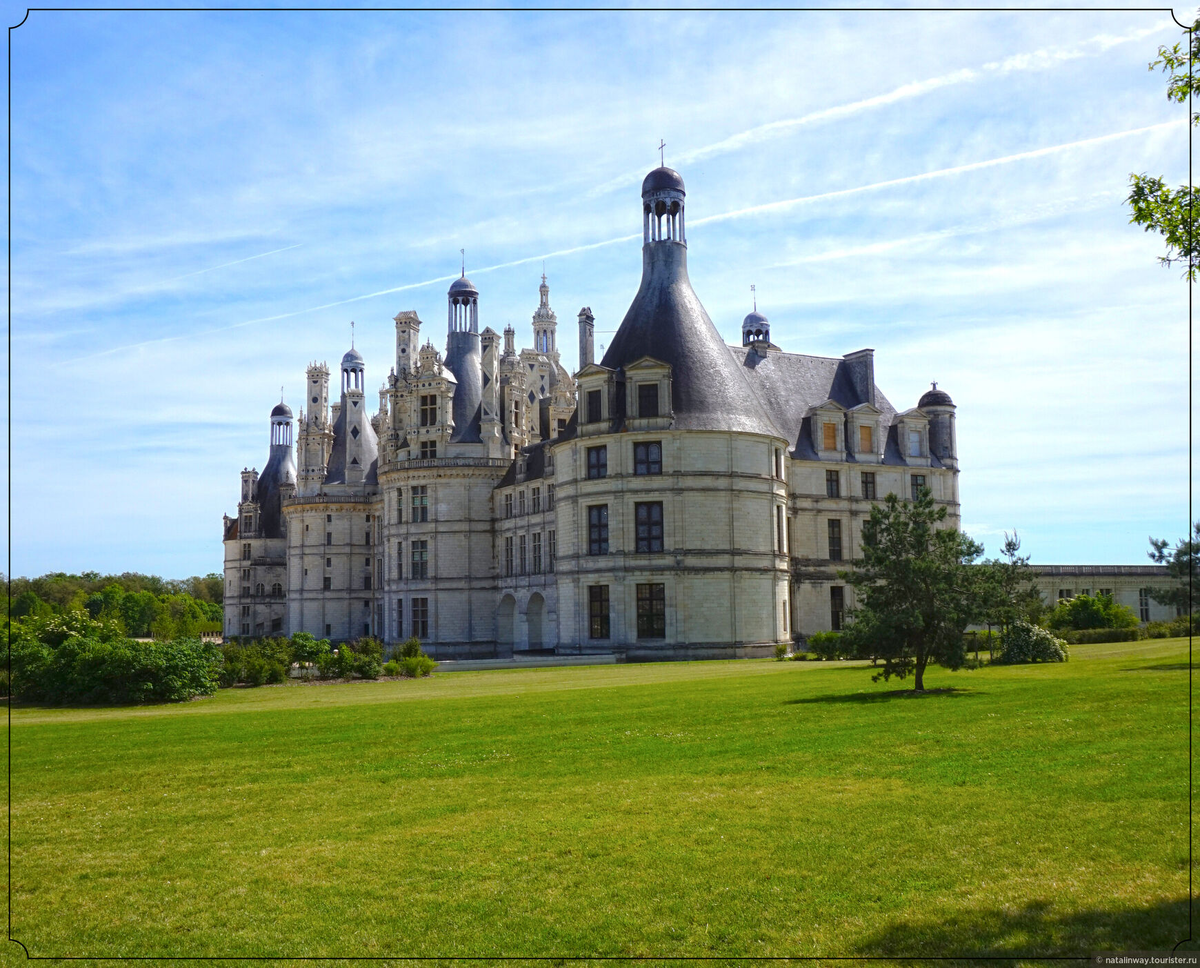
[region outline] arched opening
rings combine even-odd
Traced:
[[[513,596],[505,595],[502,599],[497,611],[497,636],[498,644],[512,646],[514,639],[514,623],[516,602]]]
[[[526,611],[528,634],[528,648],[533,649],[540,649],[544,647],[544,634],[543,630],[545,613],[545,602],[541,594],[535,592],[529,600]]]

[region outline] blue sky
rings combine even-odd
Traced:
[[[752,284],[784,350],[834,356],[874,346],[877,383],[901,410],[936,380],[957,402],[964,529],[996,553],[1004,530],[1017,529],[1036,563],[1144,563],[1148,535],[1178,538],[1187,528],[1187,290],[1176,270],[1158,266],[1159,240],[1130,225],[1123,203],[1131,171],[1187,182],[1187,117],[1146,64],[1181,32],[1164,13],[611,12],[36,13],[12,34],[12,573],[140,570],[175,577],[221,570],[220,515],[235,510],[240,469],[266,463],[269,411],[283,393],[295,408],[308,361],[341,359],[354,320],[370,386],[380,386],[392,362],[393,314],[415,308],[436,344],[444,344],[444,293],[465,247],[468,273],[481,291],[481,326],[515,325],[525,346],[544,258],[566,364],[575,367],[575,314],[590,305],[602,344],[623,317],[640,277],[640,178],[657,163],[659,138],[688,186],[689,267],[695,289],[726,339],[737,343]]]

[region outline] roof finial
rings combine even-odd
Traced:
[[[460,249],[460,254],[462,257],[462,267],[461,274],[464,279],[465,277],[465,249]]]
[[[281,405],[284,401],[284,388],[285,387],[281,386],[281,401],[280,399]]]
[[[355,324],[353,320],[350,323],[352,331],[352,350],[354,347],[354,330]]]
[[[546,283],[545,262],[543,259],[543,263],[542,282],[544,286]]]
[[[935,381],[934,380],[931,384],[932,389],[936,390],[937,388],[937,382]]]
[[[749,287],[751,288],[753,303],[753,309],[756,313],[756,296],[755,292],[756,288],[754,284]]]
[[[664,152],[665,146],[665,142],[660,137],[660,145],[658,146],[660,151],[660,166],[665,167],[665,157]]]

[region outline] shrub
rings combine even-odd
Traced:
[[[1172,628],[1174,623],[1161,621],[1157,621],[1148,623],[1144,630],[1145,637],[1153,639],[1167,638],[1171,637],[1175,634]]]
[[[814,653],[817,658],[825,660],[839,659],[845,657],[845,645],[842,640],[841,633],[833,631],[821,631],[808,636],[807,645],[810,651]]]
[[[290,655],[291,661],[303,664],[308,663],[316,663],[320,656],[332,652],[328,638],[319,640],[309,633],[303,632],[296,632],[289,641]]]
[[[775,659],[781,661],[786,659],[788,654],[788,648],[786,644],[783,643],[779,643],[775,645],[774,654]]]
[[[392,677],[399,676],[401,673],[401,667],[399,661],[392,659],[385,664],[382,670],[384,675]]]
[[[404,642],[400,647],[399,655],[404,658],[412,658],[424,655],[420,641],[417,637],[413,636]]]
[[[1061,632],[1062,639],[1071,644],[1082,644],[1136,641],[1146,636],[1142,629],[1134,628],[1072,630]]]
[[[403,657],[400,661],[401,673],[404,677],[416,678],[431,675],[437,664],[430,657],[423,655]]]
[[[13,695],[24,700],[56,704],[125,704],[184,700],[216,692],[218,676],[218,653],[198,640],[141,643],[125,639],[106,640],[73,635],[54,645],[27,635],[13,641],[11,650]]]
[[[1060,600],[1046,618],[1045,623],[1052,631],[1095,629],[1134,628],[1138,626],[1137,616],[1127,607],[1116,603],[1111,596],[1100,594],[1096,596],[1082,595],[1066,600]]]
[[[227,687],[240,683],[254,687],[269,683],[274,684],[285,682],[290,664],[290,649],[286,639],[264,639],[245,642],[229,642],[221,647],[223,663],[220,674],[221,685]]]
[[[1004,635],[999,652],[994,656],[993,661],[1000,664],[1008,664],[1047,661],[1066,661],[1068,656],[1067,644],[1054,636],[1047,630],[1023,621],[1018,621],[1011,624]]]

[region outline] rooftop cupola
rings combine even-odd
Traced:
[[[342,392],[356,390],[361,392],[364,388],[364,359],[353,346],[344,356],[341,363],[342,379]]]
[[[465,275],[465,267],[462,276],[452,283],[448,291],[448,333],[463,332],[478,333],[478,304],[479,292]]]
[[[644,179],[642,189],[644,232],[644,243],[673,242],[686,245],[684,221],[684,202],[685,196],[684,183],[679,173],[663,165],[651,171]]]
[[[282,401],[271,410],[271,436],[270,441],[271,447],[282,446],[291,447],[292,441],[292,426],[293,414],[290,408]]]
[[[742,325],[743,345],[748,345],[757,341],[770,341],[769,322],[766,317],[755,309],[744,318]]]

